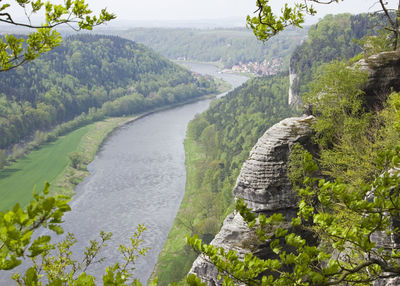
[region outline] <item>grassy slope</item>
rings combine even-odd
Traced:
[[[54,191],[71,194],[75,185],[71,181],[71,176],[77,183],[87,175],[86,171],[73,169],[69,166],[67,157],[68,153],[75,151],[82,152],[85,156],[85,161],[89,162],[93,159],[98,147],[110,131],[123,122],[129,120],[126,118],[113,118],[85,126],[57,139],[56,141],[45,145],[38,150],[33,151],[27,156],[0,171],[0,210],[4,210],[11,207],[17,203],[24,205],[28,203],[32,197],[32,190],[35,185],[37,190],[42,190],[45,182],[47,181],[54,185]]]
[[[27,157],[21,159],[6,168],[0,172],[0,209],[4,209],[18,202],[23,205],[27,204],[31,198],[31,194],[34,184],[38,190],[42,189],[45,181],[52,182],[58,175],[68,164],[67,154],[75,150],[80,140],[88,131],[90,127],[86,126],[72,132],[67,135],[60,138],[54,142],[47,144],[43,147],[30,153]]]

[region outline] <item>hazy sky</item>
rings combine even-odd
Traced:
[[[240,20],[243,19],[243,25],[245,25],[245,19],[247,15],[252,13],[256,8],[256,0],[85,0],[93,10],[97,11],[107,6],[108,10],[116,14],[119,20],[142,21],[150,21],[157,26],[157,23],[167,20],[184,21],[199,20],[236,18]],[[379,6],[374,4],[378,0],[345,0],[339,4],[321,5],[314,4],[319,14],[307,23],[315,22],[320,18],[327,14],[334,14],[348,12],[356,14],[358,13],[378,10]],[[286,2],[292,3],[296,0],[271,0],[270,3],[278,12],[282,4]],[[399,0],[387,0],[392,6]],[[52,0],[52,2],[63,1],[61,0]],[[4,2],[10,1],[14,2],[14,0],[5,0]],[[19,16],[24,16],[20,12]]]
[[[164,20],[197,20],[236,17],[244,17],[255,10],[255,6],[256,0],[129,0],[86,0],[93,8],[107,7],[116,14],[121,19],[128,20],[151,20],[155,21]],[[344,0],[341,4],[320,5],[316,6],[321,12],[317,18],[322,17],[324,14],[349,12],[354,13],[367,12],[370,8],[378,0]],[[286,2],[293,3],[293,0],[286,1],[280,0],[271,0],[270,3],[278,9]],[[396,0],[388,0],[389,3],[395,4]],[[373,8],[369,11],[377,10]]]

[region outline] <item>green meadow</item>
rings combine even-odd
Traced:
[[[67,167],[68,163],[67,154],[74,151],[77,147],[82,138],[90,130],[90,125],[76,130],[66,135],[59,138],[55,141],[47,144],[37,150],[32,151],[30,154],[0,171],[0,210],[4,210],[18,203],[25,206],[32,198],[32,192],[34,188],[39,191],[43,189],[45,182],[51,182]]]
[[[70,196],[74,195],[74,188],[80,182],[89,174],[86,169],[86,165],[92,161],[100,145],[111,131],[117,127],[129,121],[134,120],[134,116],[129,118],[111,118],[85,126],[60,137],[56,141],[43,145],[38,149],[31,152],[25,157],[18,160],[0,171],[0,211],[12,208],[17,202],[23,206],[27,204],[32,198],[33,190],[40,191],[44,188],[45,182],[49,182],[51,186],[50,188],[52,193],[66,194]],[[71,167],[67,155],[72,152],[77,152],[81,155],[84,165],[77,169]]]

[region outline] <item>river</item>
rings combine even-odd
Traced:
[[[117,250],[120,243],[127,244],[138,224],[144,224],[147,228],[143,237],[145,246],[150,248],[146,256],[138,259],[136,263],[135,277],[146,283],[152,272],[155,264],[172,225],[185,191],[185,159],[183,143],[188,122],[198,113],[205,111],[208,107],[211,100],[204,100],[194,103],[155,113],[140,119],[117,129],[112,134],[102,145],[94,160],[88,167],[90,174],[76,189],[76,194],[71,203],[72,211],[65,216],[64,230],[75,234],[78,241],[74,249],[74,253],[83,253],[85,247],[89,241],[96,238],[101,230],[113,232],[113,238],[106,249],[100,255],[106,257],[105,263],[95,265],[87,272],[94,274],[99,282],[104,271],[105,265],[109,265],[118,260],[119,254]],[[186,63],[189,68],[199,73],[207,74],[224,79],[236,87],[247,81],[246,77],[230,74],[220,74],[215,66],[204,64]]]

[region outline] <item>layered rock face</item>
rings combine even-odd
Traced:
[[[301,103],[301,99],[299,95],[299,94],[296,93],[293,88],[294,81],[296,80],[297,76],[297,74],[293,72],[291,65],[290,63],[289,65],[289,78],[290,82],[289,89],[288,104],[296,107],[300,107]]]
[[[292,217],[297,211],[297,200],[287,176],[287,164],[292,144],[299,142],[306,147],[311,147],[311,142],[312,130],[311,125],[314,119],[314,116],[303,117],[289,118],[282,121],[268,129],[253,148],[248,159],[243,166],[234,189],[234,194],[236,198],[243,198],[250,208],[259,213],[267,213],[280,212],[287,217]],[[212,245],[230,250],[235,250],[242,256],[249,252],[257,253],[256,247],[245,242],[251,242],[255,235],[248,227],[239,213],[234,212],[226,218],[220,231],[211,243]],[[190,272],[195,274],[209,285],[221,285],[217,278],[218,272],[214,266],[206,261],[205,257],[199,256],[194,263]],[[263,258],[267,255],[263,251]]]
[[[400,51],[392,51],[390,52],[384,52],[371,56],[367,59],[360,60],[357,64],[363,70],[367,71],[369,76],[367,84],[363,89],[365,91],[367,104],[371,108],[380,107],[392,90],[395,91],[400,91],[400,83],[399,79],[400,71]]]

